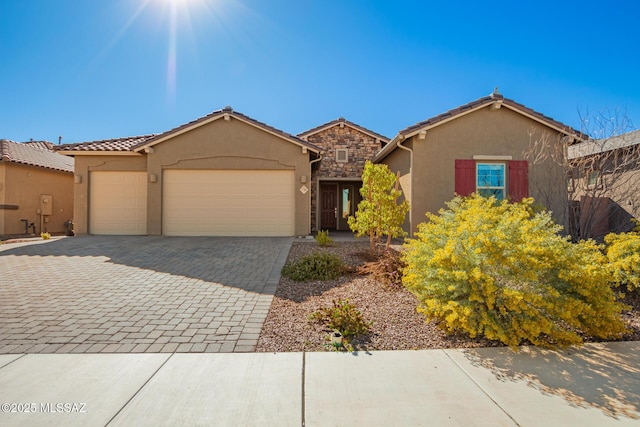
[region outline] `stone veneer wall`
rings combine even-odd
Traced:
[[[307,141],[321,148],[322,159],[318,165],[314,165],[311,178],[311,230],[316,232],[317,186],[319,179],[327,180],[332,178],[341,179],[353,179],[358,181],[361,177],[366,159],[370,161],[381,148],[382,141],[344,124],[339,123],[329,128],[308,136]],[[348,149],[348,162],[344,163],[336,162],[336,149]]]

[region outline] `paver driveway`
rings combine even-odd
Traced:
[[[55,240],[0,245],[0,353],[182,352],[238,352],[253,351],[276,289],[282,267],[290,249],[292,238],[172,237],[142,236],[81,236]]]

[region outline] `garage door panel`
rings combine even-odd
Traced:
[[[163,176],[163,234],[171,235],[291,236],[295,232],[294,171],[249,170],[166,170]]]
[[[120,235],[144,235],[147,231],[147,203],[146,172],[96,171],[90,173],[90,183],[89,232],[93,234]]]

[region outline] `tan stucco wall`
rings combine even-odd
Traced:
[[[75,168],[76,182],[74,185],[74,229],[77,234],[88,234],[89,204],[90,193],[89,195],[91,171],[144,171],[146,168],[146,160],[144,155],[122,156],[118,156],[114,155],[110,156],[82,155],[75,157]]]
[[[64,223],[73,217],[73,174],[65,172],[13,163],[0,164],[0,204],[7,205],[17,205],[20,209],[14,210],[0,209],[0,235],[24,234],[25,230],[24,223],[20,219],[27,219],[36,226],[36,234],[45,231],[52,233],[63,233],[65,229]],[[43,219],[42,229],[39,211],[41,207],[41,195],[52,195],[51,216],[45,215]]]
[[[251,169],[276,170],[295,170],[295,184],[291,191],[295,193],[295,235],[309,235],[309,194],[304,194],[298,190],[302,185],[302,176],[306,177],[305,185],[309,187],[310,174],[309,153],[303,153],[302,147],[232,117],[230,121],[220,119],[153,146],[153,153],[147,155],[148,173],[157,175],[157,182],[148,184],[148,234],[162,234],[162,185],[163,169],[210,169],[233,170]]]
[[[396,174],[400,172],[399,186],[403,196],[397,202],[401,202],[406,199],[410,201],[410,210],[406,217],[403,225],[403,229],[408,232],[410,230],[412,221],[411,192],[412,188],[411,169],[411,153],[404,149],[398,147],[386,157],[382,163],[386,164],[389,167],[390,171]],[[402,143],[402,146],[412,149],[414,143],[410,140]]]
[[[152,235],[162,235],[162,197],[163,171],[167,169],[209,169],[232,170],[252,169],[295,170],[295,185],[291,190],[295,195],[295,235],[307,235],[310,231],[309,193],[305,194],[299,191],[304,176],[308,188],[311,173],[309,161],[309,153],[303,153],[302,147],[232,117],[230,121],[220,119],[154,145],[151,153],[131,157],[117,156],[76,156],[76,174],[83,175],[82,184],[75,184],[76,193],[75,200],[76,233],[87,233],[89,186],[88,180],[89,172],[101,170],[145,171],[156,176],[157,182],[148,181],[147,202],[147,234]]]
[[[473,159],[473,155],[496,156],[511,156],[513,160],[527,160],[524,155],[530,144],[530,132],[547,133],[552,141],[559,140],[559,133],[504,106],[496,111],[487,107],[457,118],[428,130],[425,139],[421,141],[416,135],[402,145],[413,147],[413,168],[411,179],[412,202],[411,206],[412,230],[417,230],[417,225],[426,220],[425,216],[426,212],[437,213],[439,209],[446,207],[445,203],[454,197],[455,187],[455,159]],[[562,176],[561,167],[549,162],[533,167],[529,162],[529,194],[537,200],[540,192],[531,184],[534,180],[539,188],[546,186],[566,188],[566,181],[552,182],[550,177]],[[406,167],[408,160],[407,152],[396,151],[382,161],[395,169],[399,167],[393,163]],[[555,212],[556,220],[564,223],[563,213]],[[554,200],[550,204],[556,206],[564,206],[563,200]],[[557,197],[566,199],[566,192],[559,191]]]

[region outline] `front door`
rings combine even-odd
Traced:
[[[324,230],[328,229],[335,230],[337,226],[337,184],[322,184],[320,191],[320,200],[321,214],[320,229]]]

